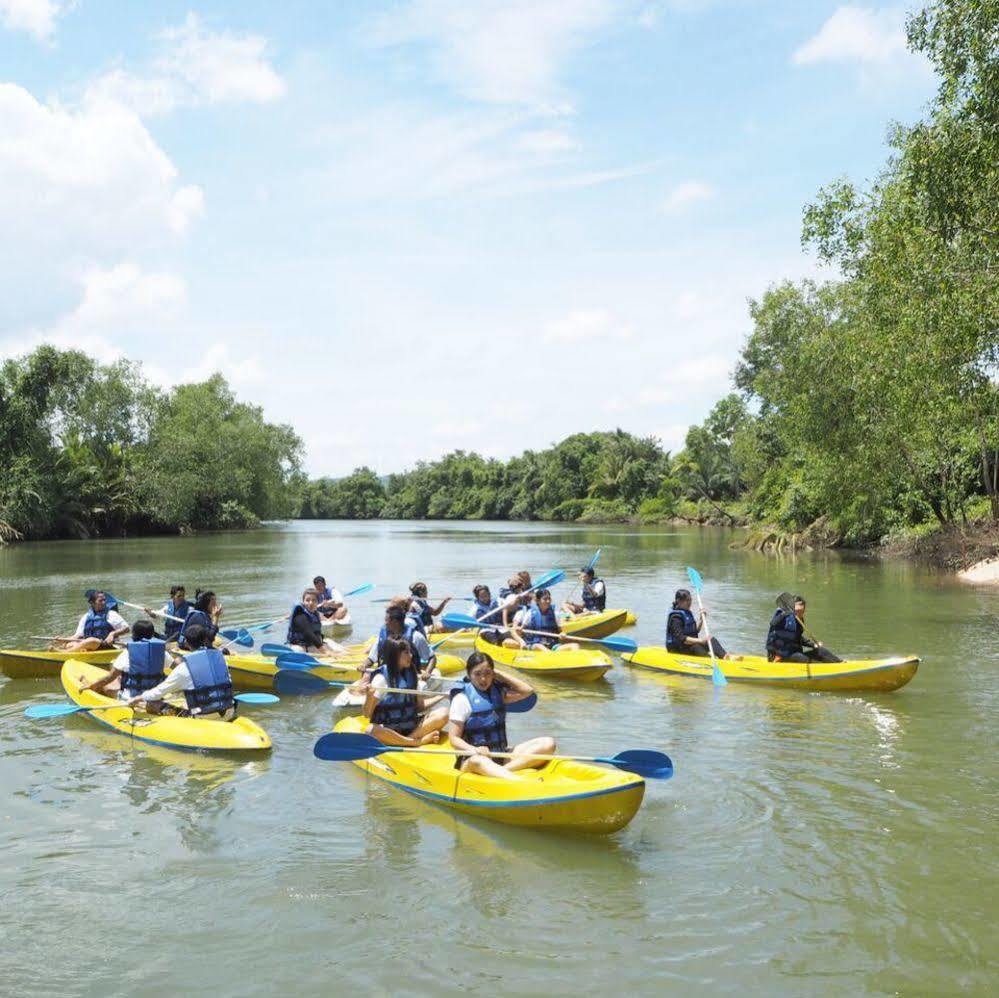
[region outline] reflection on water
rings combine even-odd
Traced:
[[[616,666],[601,684],[571,686],[544,680],[535,710],[509,718],[511,739],[551,733],[567,753],[611,755],[628,748],[659,748],[674,758],[675,779],[648,785],[645,803],[631,826],[607,840],[560,837],[494,824],[418,800],[346,766],[315,761],[311,744],[332,724],[329,698],[287,699],[262,718],[275,752],[249,762],[133,743],[82,718],[30,723],[21,714],[27,703],[62,700],[57,680],[0,682],[1,897],[17,899],[0,954],[4,990],[20,994],[176,994],[178,966],[207,993],[318,995],[348,989],[419,993],[460,991],[808,994],[987,993],[995,975],[993,898],[999,893],[994,856],[999,797],[992,754],[999,693],[999,647],[994,640],[999,590],[966,589],[912,567],[818,555],[776,560],[728,550],[731,532],[526,525],[309,523],[242,534],[0,549],[0,647],[25,645],[30,634],[61,631],[79,616],[82,591],[96,581],[141,604],[159,598],[174,580],[218,589],[229,620],[271,620],[318,570],[344,589],[371,580],[386,597],[419,576],[435,590],[464,594],[476,581],[496,582],[522,566],[535,572],[584,564],[598,546],[611,601],[637,611],[639,644],[661,642],[665,610],[689,563],[702,571],[714,630],[732,651],[759,651],[778,591],[803,589],[809,598],[809,626],[839,652],[872,655],[918,650],[924,661],[913,684],[894,694],[834,695],[697,682]],[[94,939],[118,939],[124,925],[151,955],[142,967],[94,957]],[[351,607],[358,640],[375,630],[385,606],[362,601]],[[205,923],[223,927],[234,946],[201,954]]]

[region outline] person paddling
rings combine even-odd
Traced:
[[[107,674],[91,683],[81,687],[81,691],[89,690],[106,695],[111,695],[106,691],[118,683],[117,699],[128,700],[157,686],[165,677],[165,669],[168,659],[173,667],[184,660],[178,657],[166,655],[166,642],[157,638],[153,624],[147,620],[138,620],[132,625],[130,642],[112,664]],[[159,713],[159,704],[151,701],[147,708],[150,713]]]
[[[425,582],[414,582],[410,587],[412,599],[409,609],[410,613],[419,618],[424,635],[441,629],[436,624],[434,618],[438,616],[451,600],[452,596],[447,596],[435,607],[431,607],[428,598],[428,588]]]
[[[556,753],[556,740],[546,736],[534,738],[509,748],[506,729],[506,705],[531,697],[534,690],[524,681],[496,671],[491,656],[478,650],[469,656],[466,666],[466,675],[460,687],[451,692],[448,729],[451,746],[460,752],[474,753],[456,756],[455,768],[461,772],[514,780],[519,769],[544,767],[547,760],[533,758],[534,754],[548,755]],[[512,757],[501,761],[491,758],[492,752],[512,752]]]
[[[561,641],[561,629],[557,615],[552,605],[552,596],[548,589],[539,589],[534,594],[535,600],[525,617],[519,618],[522,622],[513,626],[513,635],[517,640],[526,642],[526,648],[533,650],[548,650],[567,651],[580,649],[578,643]]]
[[[769,661],[802,663],[813,662],[838,662],[843,661],[827,649],[819,642],[813,640],[805,634],[804,625],[807,603],[801,595],[793,597],[793,609],[789,610],[779,607],[771,618],[766,641],[767,656]]]
[[[581,603],[568,601],[562,606],[566,611],[572,614],[603,612],[606,607],[607,596],[605,582],[601,579],[596,577],[592,566],[584,566],[580,571],[580,580],[582,587]]]
[[[212,590],[197,590],[193,607],[188,613],[180,629],[177,639],[178,647],[184,650],[192,650],[187,636],[190,628],[196,626],[204,629],[209,635],[208,646],[212,647],[219,628],[219,623],[223,610]]]
[[[129,625],[119,613],[108,605],[108,600],[104,591],[91,589],[85,594],[90,608],[80,619],[72,637],[56,639],[55,645],[60,645],[66,650],[86,652],[113,647],[116,640],[129,632]]]
[[[439,742],[441,728],[448,722],[448,707],[444,706],[431,710],[421,719],[421,712],[427,704],[427,697],[388,691],[393,690],[417,690],[422,687],[417,663],[414,659],[412,645],[405,639],[387,638],[383,648],[383,663],[373,676],[367,689],[363,715],[372,722],[366,732],[385,744],[412,747]],[[433,697],[435,701],[442,698],[438,695]]]
[[[707,612],[702,610],[700,617],[695,617],[691,609],[692,597],[688,589],[683,588],[676,591],[673,603],[666,620],[666,648],[672,653],[701,657],[709,657],[712,648],[716,658],[725,659],[727,654],[718,640],[712,637],[710,649],[707,637],[699,637]]]
[[[186,600],[186,588],[182,585],[171,585],[170,590],[170,597],[157,614],[148,607],[144,607],[145,613],[155,620],[163,619],[163,632],[165,640],[170,641],[176,640],[184,621],[193,607],[191,603]],[[181,620],[170,619],[175,617]]]
[[[210,630],[196,623],[186,628],[185,639],[190,652],[159,684],[130,698],[127,703],[132,706],[143,706],[156,712],[220,720],[233,720],[237,714],[231,679],[223,651],[209,646],[215,637]],[[162,703],[170,694],[182,692],[186,702],[186,710]]]
[[[518,598],[518,607],[512,617],[510,629],[501,633],[501,642],[503,646],[516,649],[524,649],[528,647],[527,637],[522,632],[524,628],[529,627],[530,616],[535,600],[535,592],[524,592]],[[487,640],[491,640],[483,633]]]
[[[318,609],[324,620],[334,622],[342,619],[348,614],[348,610],[339,591],[334,587],[328,587],[325,578],[318,574],[313,580],[313,588],[317,591],[318,599]]]
[[[372,677],[384,663],[388,639],[400,639],[410,643],[414,662],[423,679],[427,680],[437,675],[435,653],[406,610],[408,600],[404,597],[395,599],[388,606],[385,612],[385,621],[376,640],[367,652],[367,666],[361,681],[361,689],[366,689]]]

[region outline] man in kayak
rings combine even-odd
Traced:
[[[436,608],[432,608],[428,600],[428,588],[425,582],[414,582],[410,587],[412,599],[409,609],[410,614],[418,617],[422,625],[423,634],[427,634],[441,629],[435,622],[434,618],[440,614],[453,597],[447,596],[441,601]]]
[[[417,695],[417,691],[425,687],[419,673],[410,642],[403,639],[386,638],[383,648],[383,663],[373,676],[367,688],[363,714],[372,723],[366,732],[385,744],[412,747],[439,742],[441,730],[448,721],[448,708],[444,706],[429,710],[421,717],[421,713],[442,699],[440,695],[430,696]]]
[[[582,587],[581,603],[566,601],[563,606],[564,610],[573,615],[584,613],[602,612],[606,607],[606,588],[603,580],[596,577],[594,569],[590,566],[584,566],[580,571],[580,580]]]
[[[767,660],[774,662],[792,662],[796,663],[819,662],[838,662],[843,661],[805,633],[804,623],[807,605],[804,598],[800,595],[793,597],[793,609],[789,610],[780,606],[771,618],[766,641]]]
[[[68,638],[58,638],[54,643],[66,650],[79,651],[93,651],[114,646],[115,641],[129,631],[129,625],[115,609],[109,607],[106,593],[101,590],[88,590],[86,595],[90,608],[80,619],[73,635]]]
[[[170,598],[158,612],[144,606],[145,613],[154,619],[162,618],[164,622],[163,631],[165,640],[170,641],[176,640],[187,616],[194,606],[186,600],[186,588],[182,585],[171,585],[170,590]]]
[[[318,610],[326,621],[339,621],[347,615],[348,610],[339,591],[334,588],[328,587],[325,578],[318,574],[313,581],[313,586],[318,596]]]
[[[547,755],[556,753],[556,741],[550,737],[537,737],[509,748],[505,724],[507,705],[527,698],[534,692],[531,686],[519,679],[496,672],[492,658],[486,653],[475,651],[468,658],[465,677],[461,687],[452,691],[449,714],[449,736],[452,747],[459,752],[470,754],[456,756],[455,768],[461,771],[506,779],[516,779],[514,773],[521,769],[543,767],[548,760],[534,758],[534,754]],[[512,757],[501,761],[491,758],[492,752],[512,752]]]
[[[534,594],[534,605],[530,607],[527,614],[520,625],[514,625],[513,630],[514,637],[519,641],[525,641],[527,649],[540,650],[572,651],[580,649],[578,643],[561,641],[561,629],[556,612],[552,606],[552,596],[548,589],[539,589]]]
[[[187,629],[185,639],[190,653],[157,685],[126,700],[130,706],[140,706],[157,713],[172,713],[180,716],[232,721],[237,716],[231,678],[222,650],[211,647],[214,636],[209,630],[195,623]],[[186,709],[179,709],[162,702],[170,695],[182,691],[186,702]]]
[[[703,627],[706,610],[696,619],[691,609],[692,599],[690,591],[684,588],[676,591],[672,607],[667,616],[666,625],[666,649],[673,653],[700,657],[708,657],[713,649],[716,658],[726,658],[726,652],[716,639],[712,637],[710,650],[707,637],[700,637],[700,632]]]

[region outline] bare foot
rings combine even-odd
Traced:
[[[438,743],[440,739],[440,731],[434,731],[422,736],[420,743],[421,745],[434,744]]]

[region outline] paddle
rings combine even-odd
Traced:
[[[359,733],[343,733],[333,732],[320,737],[314,745],[314,756],[325,761],[355,761],[372,758],[382,754],[401,751],[418,751],[422,754],[470,755],[475,753],[466,751],[419,749],[385,745],[372,736]],[[673,774],[673,766],[669,757],[661,752],[637,749],[624,751],[613,757],[590,757],[570,755],[531,755],[533,759],[556,760],[568,760],[603,763],[651,779],[669,779]],[[509,752],[495,752],[490,755],[495,758],[510,758],[514,754]]]
[[[24,716],[33,719],[45,719],[66,716],[78,713],[119,708],[130,706],[124,702],[119,702],[114,704],[91,706],[68,704],[55,704],[33,705],[25,709]],[[262,705],[278,703],[281,699],[273,694],[263,693],[242,693],[234,696],[234,700],[244,704]]]
[[[722,686],[727,685],[727,680],[718,663],[714,650],[709,627],[704,611],[702,600],[702,592],[703,582],[697,570],[688,566],[687,573],[696,594],[698,605],[702,618],[712,664],[712,679],[715,686]]]
[[[241,628],[237,630],[228,629],[219,631],[220,636],[227,639],[228,643],[222,647],[228,647],[233,644],[237,644],[241,647],[252,648],[255,641],[247,628]]]
[[[178,622],[183,623],[185,618],[181,618],[173,615],[167,614],[163,611],[153,610],[143,606],[131,603],[120,599],[116,599],[118,604],[147,613],[160,618],[172,620]]]
[[[602,645],[620,654],[636,652],[638,647],[636,642],[629,638],[611,637],[600,639],[596,638],[580,637],[571,634],[559,636],[561,640],[576,642],[580,641]],[[490,625],[466,615],[454,613],[443,616],[443,621],[446,626],[452,627],[488,629],[495,629],[495,625]],[[524,629],[521,633],[545,636],[545,632]]]
[[[284,654],[276,656],[275,663],[278,669],[305,671],[320,667],[341,671],[358,671],[357,665],[352,665],[323,661],[303,653],[292,652],[291,654]]]
[[[303,695],[308,696],[320,694],[331,688],[351,687],[353,683],[338,681],[328,681],[309,672],[280,670],[274,677],[274,688],[283,695]],[[506,710],[510,713],[521,713],[530,711],[537,703],[537,693],[533,693],[524,699],[507,705]],[[448,690],[407,690],[396,688],[382,688],[385,692],[400,693],[407,695],[421,695],[431,697],[447,694]]]
[[[566,575],[565,570],[553,570],[543,575],[542,575],[536,583],[522,593],[517,594],[521,596],[538,589],[549,588],[563,581]],[[497,608],[483,615],[483,616],[477,620],[481,623],[498,613],[502,612],[503,606],[498,606]],[[442,620],[447,627],[447,614]]]
[[[400,598],[398,597],[390,597],[386,598],[376,598],[371,600],[370,602],[377,603],[388,603]],[[458,600],[468,602],[474,601],[474,597],[468,597],[452,596],[451,600]],[[431,597],[427,596],[426,599],[430,602],[435,602],[443,598],[435,597]]]

